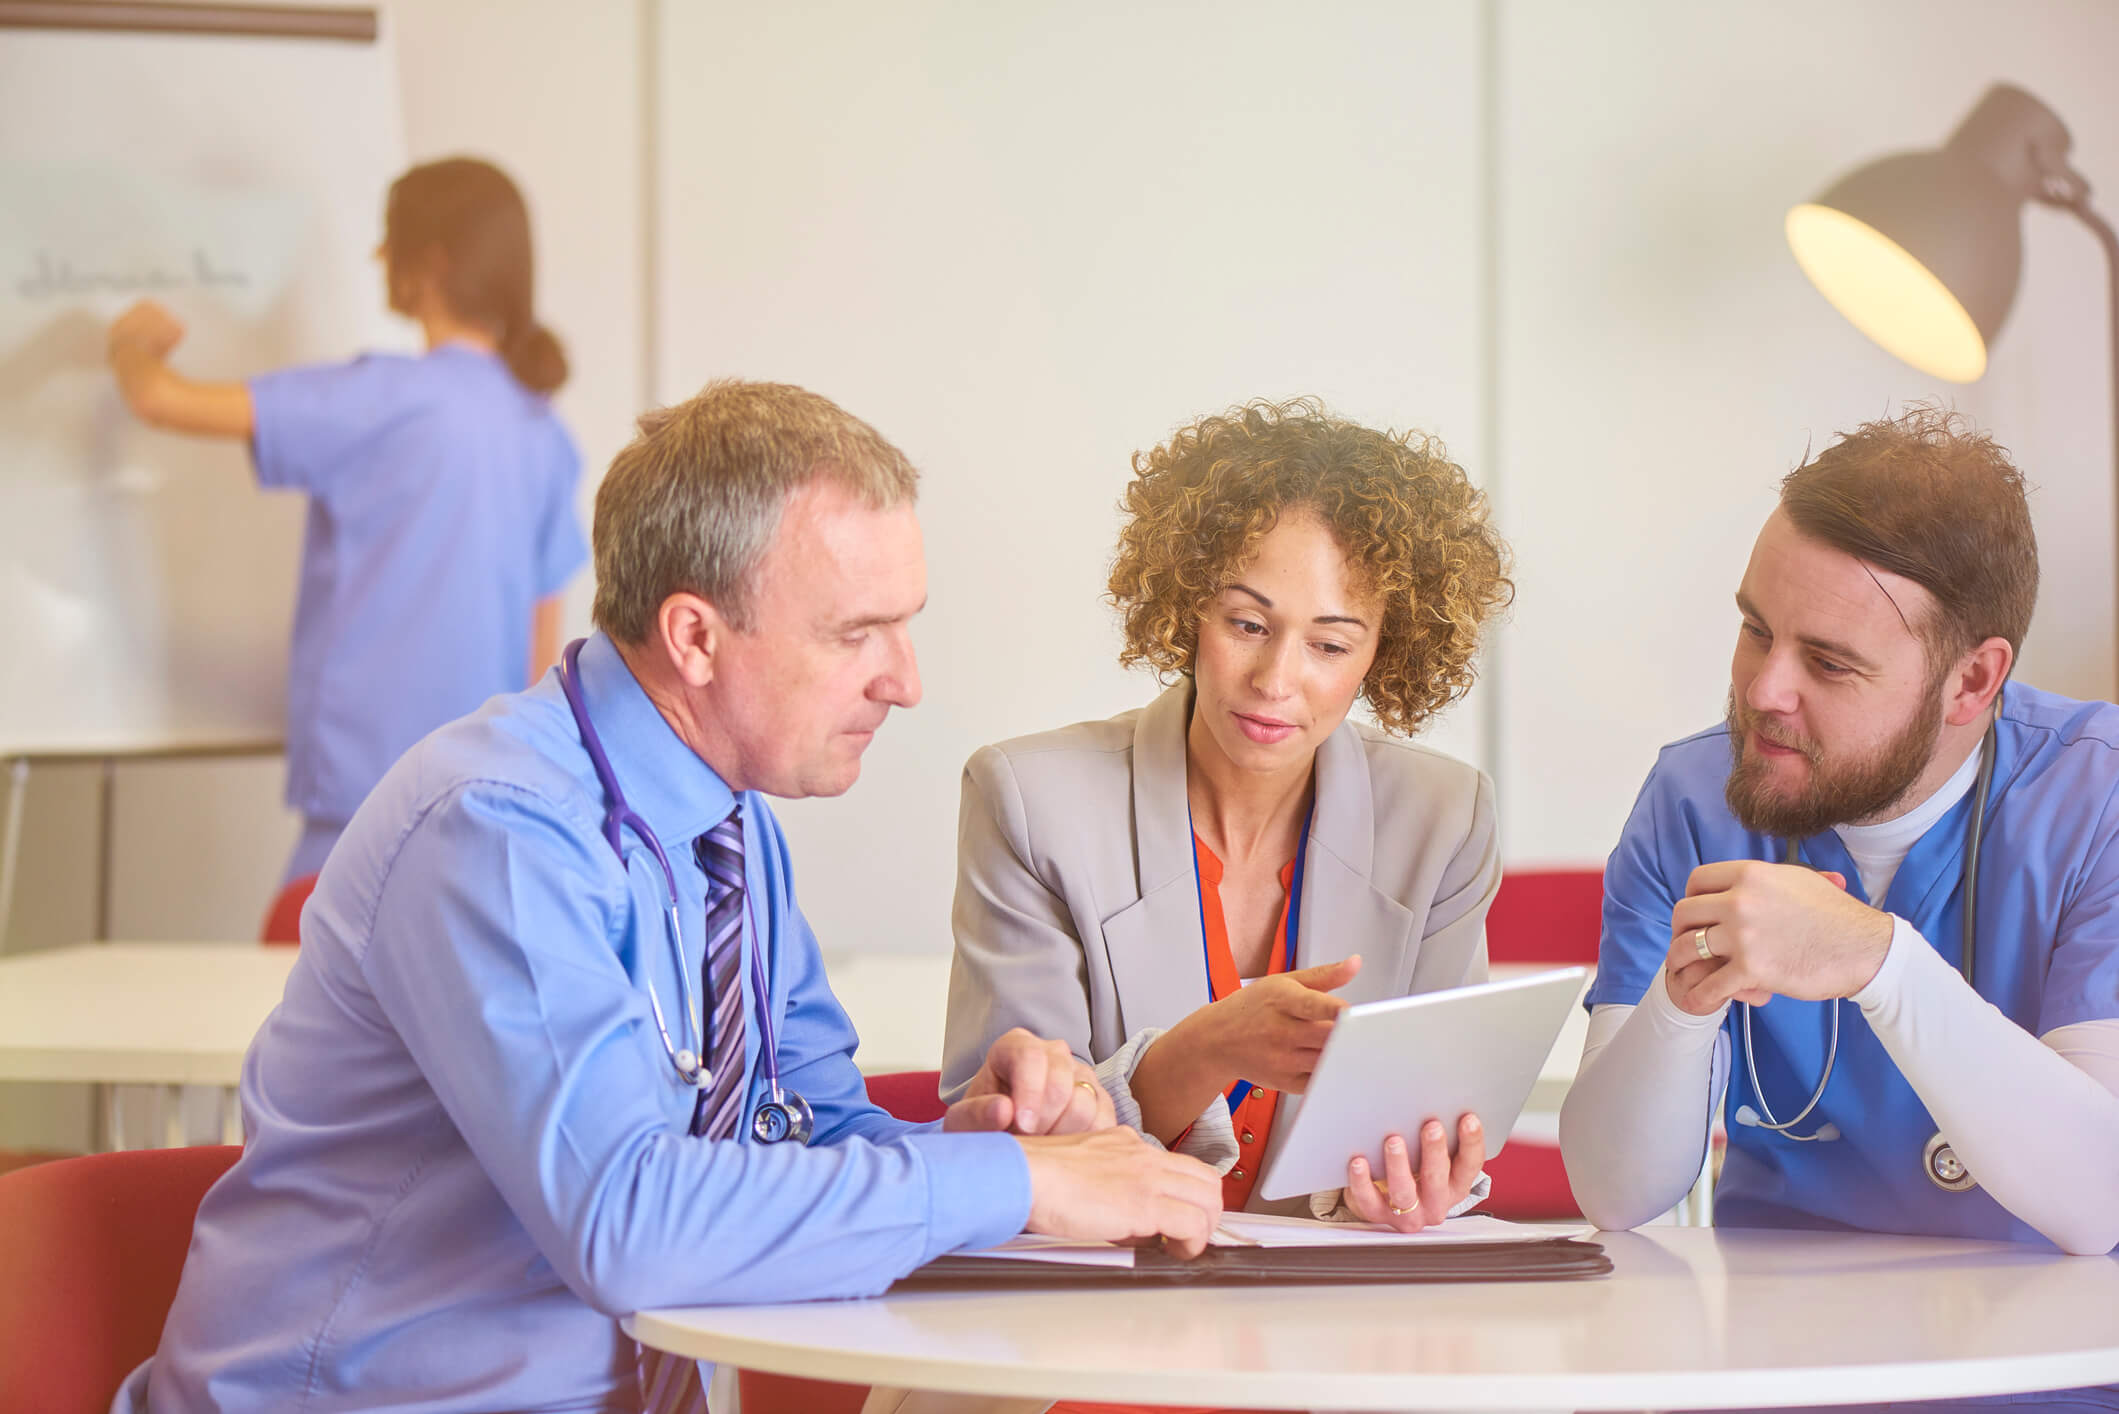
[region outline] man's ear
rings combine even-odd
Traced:
[[[693,689],[703,689],[713,680],[719,651],[733,632],[712,602],[696,594],[681,592],[668,596],[658,608],[656,624],[660,648],[680,680]]]
[[[1950,726],[1962,726],[1976,721],[1996,699],[2013,666],[2013,650],[2004,638],[1990,637],[1961,657],[1946,680],[1945,719]]]

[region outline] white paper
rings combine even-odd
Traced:
[[[1466,1214],[1414,1233],[1403,1233],[1379,1225],[1355,1224],[1250,1213],[1226,1213],[1212,1240],[1214,1245],[1280,1247],[1429,1245],[1539,1241],[1585,1236],[1594,1231],[1591,1226],[1522,1225],[1481,1214]]]
[[[956,1254],[974,1257],[997,1257],[1072,1265],[1129,1268],[1134,1265],[1135,1251],[1132,1247],[1100,1242],[1084,1242],[1036,1234],[1026,1233],[994,1247]]]
[[[1414,1233],[1401,1233],[1385,1227],[1260,1214],[1227,1213],[1209,1241],[1213,1246],[1290,1248],[1535,1242],[1590,1235],[1595,1229],[1587,1225],[1523,1225],[1480,1214],[1464,1215]],[[1116,1244],[1080,1241],[1026,1233],[994,1247],[956,1255],[1010,1258],[1068,1265],[1129,1268],[1135,1265],[1135,1247]]]

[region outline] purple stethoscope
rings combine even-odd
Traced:
[[[578,658],[586,640],[578,639],[566,646],[559,667],[560,684],[607,801],[602,834],[626,868],[622,832],[629,827],[650,850],[665,878],[667,893],[663,916],[679,982],[682,1035],[673,1039],[651,978],[646,981],[646,991],[664,1051],[682,1082],[698,1091],[689,1133],[700,1136],[707,1122],[707,1095],[714,1079],[705,1062],[712,1050],[711,1021],[714,1009],[710,978],[703,979],[709,992],[703,1010],[697,1008],[682,942],[675,877],[662,844],[643,818],[629,808],[588,712],[579,683]],[[808,1142],[815,1128],[812,1106],[796,1091],[783,1091],[763,957],[764,943],[746,890],[745,908],[753,943],[750,952],[751,987],[755,997],[761,1061],[770,1095],[751,1116],[751,1134],[760,1143]]]

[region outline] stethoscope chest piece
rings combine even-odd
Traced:
[[[1976,1181],[1941,1133],[1937,1132],[1925,1144],[1923,1156],[1923,1169],[1931,1181],[1944,1190],[1952,1192],[1964,1192],[1976,1187]]]
[[[765,1144],[788,1142],[806,1145],[814,1133],[814,1116],[812,1108],[805,1098],[790,1090],[760,1104],[752,1117],[752,1135],[759,1142]]]

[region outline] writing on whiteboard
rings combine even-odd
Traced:
[[[71,259],[41,249],[33,256],[33,271],[15,279],[16,294],[23,300],[59,299],[99,293],[146,294],[189,289],[246,289],[251,280],[243,270],[217,264],[204,249],[194,250],[189,264],[173,269],[166,265],[80,267]]]

